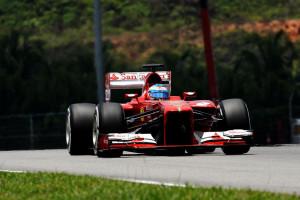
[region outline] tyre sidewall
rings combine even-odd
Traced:
[[[124,132],[126,131],[126,127],[125,116],[124,111],[122,107],[119,103],[114,103],[106,102],[108,103],[103,103],[103,106],[98,105],[99,117],[99,132],[104,134],[107,133],[119,133]]]
[[[71,131],[69,144],[68,146],[68,150],[71,155],[86,154],[90,154],[90,150],[93,146],[92,138],[93,124],[95,108],[94,104],[85,103],[81,103],[79,104],[72,104],[69,108],[69,113],[70,127]]]
[[[239,129],[250,130],[251,128],[250,119],[248,110],[247,106],[242,99],[229,99],[221,101],[220,106],[224,120],[223,126],[226,130]]]

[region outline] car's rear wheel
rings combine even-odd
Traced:
[[[222,122],[222,129],[226,130],[239,129],[250,130],[251,126],[249,114],[247,106],[242,99],[228,99],[228,100],[224,100],[220,102],[220,106],[222,114],[224,118]],[[228,146],[222,147],[223,152],[227,155],[242,154],[247,153],[250,149],[250,145],[242,145],[240,146]]]
[[[80,103],[78,104],[73,104],[69,107],[67,111],[66,128],[66,142],[68,151],[70,155],[77,155],[92,154],[93,141],[92,140],[93,124],[95,105],[87,103]]]
[[[99,143],[99,138],[101,134],[116,133],[121,133],[125,131],[126,129],[125,117],[123,109],[121,105],[117,103],[103,103],[102,107],[100,107],[100,105],[97,106],[94,119],[93,137],[94,149],[94,153],[99,157],[120,157],[124,151],[117,149],[112,150],[108,149],[103,149]]]

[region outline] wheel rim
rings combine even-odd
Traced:
[[[70,115],[70,111],[68,108],[67,115],[66,130],[66,142],[68,150],[69,151],[70,151],[71,145],[71,128]]]
[[[97,127],[95,122],[94,121],[93,130],[93,145],[95,150],[96,150],[98,145],[97,144]]]
[[[98,149],[98,136],[99,132],[98,127],[99,122],[98,117],[98,110],[96,107],[95,117],[94,115],[93,130],[93,141],[94,151],[96,152]]]

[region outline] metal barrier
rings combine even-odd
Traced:
[[[62,148],[66,148],[65,139],[65,113],[45,113],[43,114],[14,115],[4,116],[0,116],[0,150],[27,149],[41,149]]]

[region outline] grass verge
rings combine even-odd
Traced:
[[[10,200],[11,199],[94,199],[103,199],[107,200],[112,199],[132,200],[137,199],[156,199],[200,199],[204,200],[209,199],[235,199],[239,200],[248,199],[254,200],[269,199],[300,199],[300,197],[295,195],[279,194],[267,192],[263,192],[241,189],[225,189],[218,187],[219,188],[185,187],[173,187],[158,185],[153,185],[133,183],[122,181],[118,181],[88,176],[81,176],[69,175],[61,173],[10,173],[0,172],[0,199]]]

